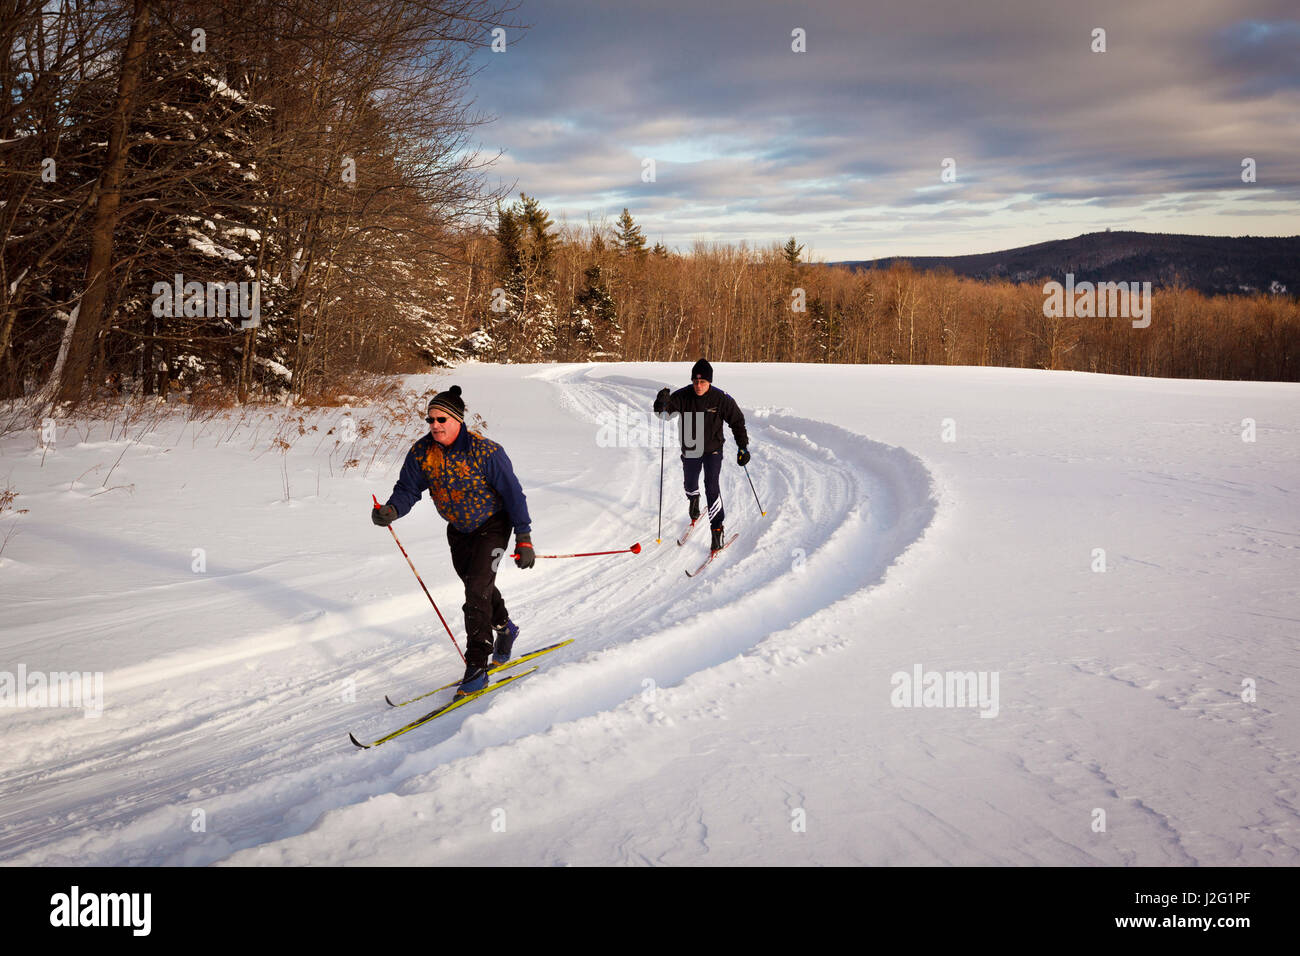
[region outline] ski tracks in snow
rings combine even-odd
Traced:
[[[543,670],[483,703],[363,754],[348,746],[346,731],[388,730],[414,715],[382,707],[382,694],[454,666],[436,620],[419,627],[431,639],[417,648],[390,636],[355,637],[409,620],[413,604],[404,598],[358,604],[354,611],[329,611],[238,642],[227,653],[178,655],[131,668],[121,684],[126,726],[44,719],[31,721],[32,744],[0,787],[0,861],[23,864],[133,864],[431,862],[465,847],[461,829],[480,820],[487,791],[530,794],[523,811],[533,823],[601,799],[605,792],[581,786],[585,767],[636,779],[694,747],[688,734],[656,734],[656,729],[719,715],[730,687],[853,641],[857,635],[818,624],[819,613],[881,584],[888,570],[933,524],[939,501],[933,478],[916,456],[832,425],[753,405],[741,395],[755,455],[749,469],[768,516],[761,517],[728,435],[722,485],[728,529],[742,537],[697,580],[681,574],[707,550],[707,533],[676,547],[685,512],[678,455],[669,447],[664,480],[664,542],[653,543],[659,494],[658,447],[609,449],[572,479],[525,490],[558,496],[549,514],[589,496],[596,499],[572,539],[643,544],[640,557],[553,562],[506,594],[533,647],[572,636],[576,643],[546,658]],[[553,382],[568,413],[597,429],[623,412],[647,417],[657,382],[600,373],[600,367],[562,366],[537,373]],[[635,861],[634,846],[619,852]]]

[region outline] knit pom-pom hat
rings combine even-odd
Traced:
[[[430,413],[436,408],[445,411],[459,422],[464,422],[465,403],[461,398],[461,387],[454,385],[448,390],[438,394],[429,402],[428,409]]]

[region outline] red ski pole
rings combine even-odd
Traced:
[[[428,590],[396,535],[394,530],[389,524],[388,529],[408,563],[437,614],[463,663],[465,659],[455,638]],[[376,509],[380,507],[376,497],[372,493],[372,500]]]
[[[535,555],[537,559],[573,558],[578,557],[607,555],[627,553],[639,554],[641,549],[640,543],[636,543],[630,547],[622,550],[598,552],[555,555]],[[516,559],[520,556],[516,553],[509,556]]]

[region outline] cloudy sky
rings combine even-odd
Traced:
[[[1292,0],[812,0],[799,3],[721,0],[520,0],[504,53],[483,52],[472,90],[476,107],[496,118],[478,131],[484,151],[504,150],[492,177],[539,198],[558,222],[612,222],[626,205],[653,240],[687,251],[696,240],[764,245],[796,235],[814,261],[983,252],[1110,228],[1217,235],[1300,235],[1300,4]],[[1242,160],[1255,159],[1257,182],[1242,183]],[[807,52],[793,52],[794,30],[805,30]],[[954,160],[956,182],[942,182],[943,160]],[[1096,28],[1105,29],[1105,52],[1092,52]],[[642,181],[645,160],[654,160],[654,182]]]

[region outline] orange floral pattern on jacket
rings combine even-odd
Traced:
[[[423,437],[413,448],[435,505],[440,515],[460,532],[471,532],[504,506],[502,499],[486,480],[485,463],[499,448],[498,444],[473,432],[469,432],[467,446],[464,450],[445,448],[428,436]]]

